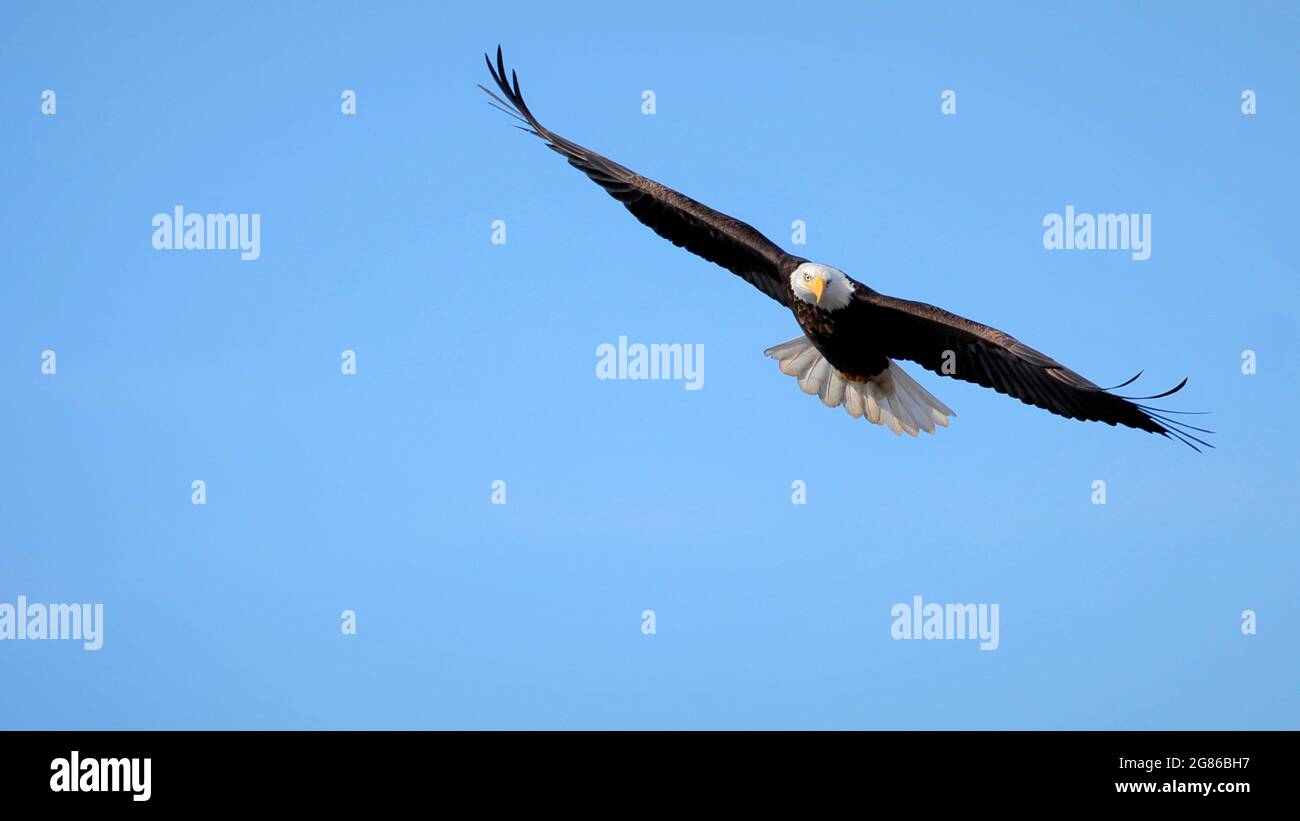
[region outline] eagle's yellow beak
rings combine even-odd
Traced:
[[[826,284],[825,279],[818,277],[812,280],[808,287],[815,294],[817,302],[820,303],[823,296],[823,292]]]

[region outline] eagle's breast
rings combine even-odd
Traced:
[[[847,309],[826,311],[812,304],[797,299],[793,301],[792,310],[804,333],[826,360],[848,379],[863,380],[876,376],[887,368],[889,360],[870,337],[869,329],[862,327],[862,317]]]

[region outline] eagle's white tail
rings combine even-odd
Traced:
[[[853,418],[866,417],[870,422],[887,426],[897,434],[906,433],[915,437],[920,429],[934,434],[935,425],[948,426],[948,418],[956,414],[914,380],[891,359],[886,370],[865,381],[846,378],[826,360],[805,335],[765,350],[764,354],[777,360],[783,373],[797,377],[800,388],[806,393],[818,395],[828,407],[842,406]]]

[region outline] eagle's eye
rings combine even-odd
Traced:
[[[805,282],[811,282],[812,277],[809,273],[805,273],[803,278]]]

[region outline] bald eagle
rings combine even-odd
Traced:
[[[815,394],[830,408],[842,406],[848,414],[911,436],[945,426],[955,413],[907,374],[895,360],[908,360],[938,374],[981,385],[1066,418],[1121,425],[1174,438],[1199,451],[1198,445],[1213,447],[1191,432],[1213,433],[1169,418],[1164,411],[1137,402],[1161,398],[1183,389],[1186,379],[1170,390],[1148,397],[1123,397],[1111,392],[1136,380],[1137,376],[1111,389],[1102,388],[1003,331],[967,319],[931,305],[883,295],[833,267],[788,254],[753,227],[645,177],[544,127],[524,102],[516,73],[507,74],[500,46],[495,61],[484,55],[498,94],[480,84],[499,109],[521,121],[521,129],[540,138],[666,240],[735,273],[792,312],[803,334],[764,352],[808,394]]]

